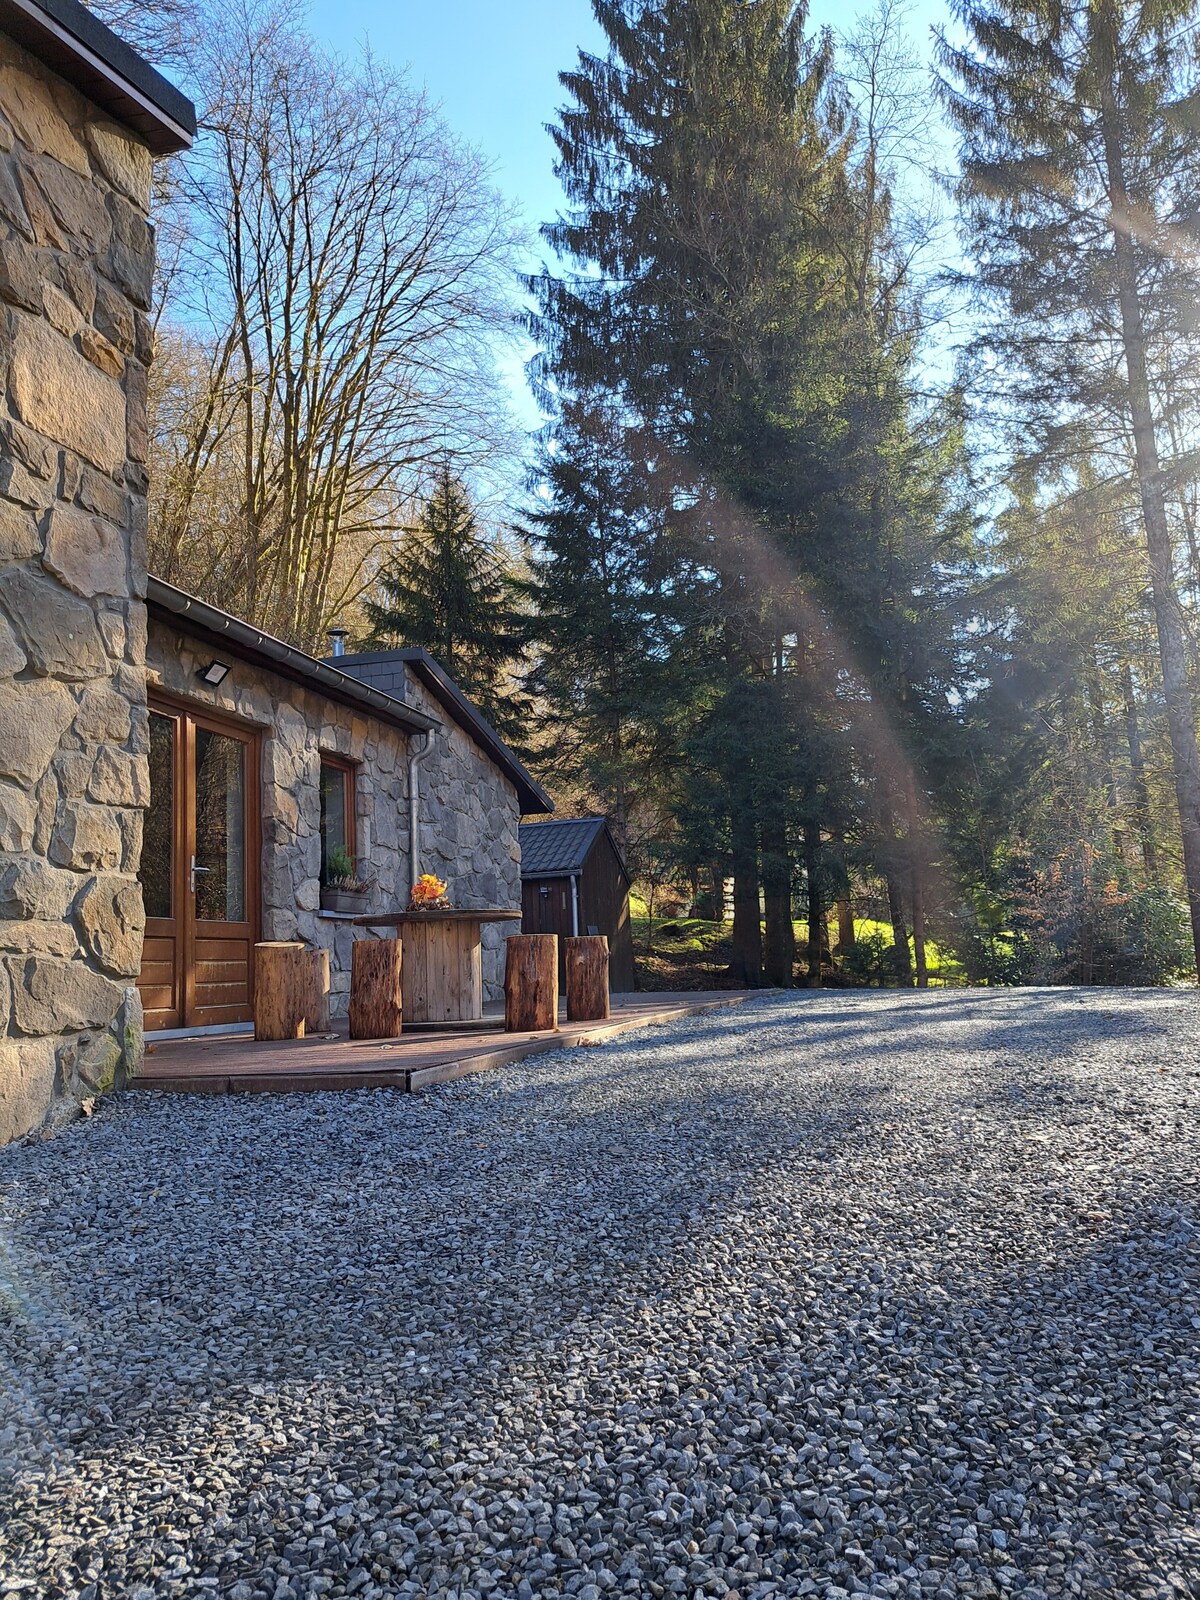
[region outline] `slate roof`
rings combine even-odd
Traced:
[[[205,641],[222,654],[233,655],[263,667],[350,708],[371,714],[408,733],[429,732],[441,726],[439,720],[405,704],[403,700],[340,670],[333,664],[319,661],[238,618],[151,575],[147,579],[146,605],[152,616]]]
[[[9,35],[113,117],[136,132],[156,155],[188,149],[197,131],[193,103],[77,0],[0,0],[0,31]]]
[[[361,652],[326,658],[328,663],[370,687],[399,700],[405,699],[406,669],[411,670],[440,706],[472,738],[514,786],[522,815],[552,812],[555,804],[547,792],[530,774],[503,739],[439,663],[424,648],[412,647],[371,652]]]
[[[520,825],[519,835],[522,857],[521,873],[523,878],[537,878],[567,876],[581,871],[599,835],[607,831],[607,824],[603,816],[579,819],[561,819]]]

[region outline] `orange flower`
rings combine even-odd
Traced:
[[[432,873],[421,874],[411,892],[411,904],[417,909],[444,909],[449,907],[447,896],[447,884]]]

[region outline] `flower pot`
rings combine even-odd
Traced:
[[[368,892],[364,890],[350,890],[333,888],[322,886],[320,892],[320,905],[322,910],[345,915],[364,915],[368,909]]]

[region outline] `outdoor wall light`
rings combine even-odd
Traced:
[[[221,684],[230,670],[229,664],[214,659],[208,665],[198,669],[198,675],[202,681],[214,687]]]

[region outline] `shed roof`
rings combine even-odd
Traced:
[[[360,652],[327,658],[344,672],[401,700],[405,695],[406,670],[411,670],[446,714],[461,726],[515,787],[522,815],[553,812],[555,803],[455,681],[424,648],[412,647],[368,652]]]
[[[154,154],[165,154],[189,148],[196,134],[196,115],[192,103],[143,58],[77,0],[0,0],[0,29],[70,83],[114,119],[138,134]]]
[[[623,872],[629,875],[603,816],[577,819],[558,819],[520,825],[519,838],[522,856],[521,877],[531,879],[572,875],[582,870],[598,839],[603,835],[607,835]]]

